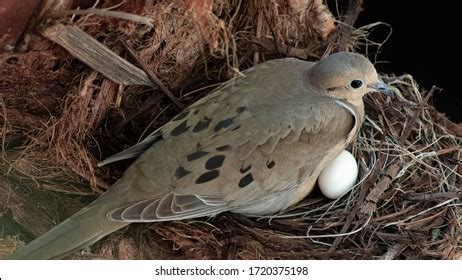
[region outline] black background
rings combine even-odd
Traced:
[[[374,0],[365,0],[364,9],[354,27],[359,27],[371,23],[380,21],[390,24],[392,28],[392,35],[380,50],[376,60],[384,62],[376,65],[380,72],[400,74],[411,74],[423,88],[428,89],[435,85],[444,90],[434,96],[433,101],[438,110],[447,114],[453,122],[462,122],[462,93],[460,89],[462,82],[462,76],[458,73],[462,71],[461,57],[462,43],[457,41],[462,41],[462,13],[460,1],[444,1]],[[373,40],[382,41],[390,29],[384,26],[377,27],[371,35]],[[327,1],[331,11],[335,11],[336,0]],[[348,1],[337,0],[343,9]]]

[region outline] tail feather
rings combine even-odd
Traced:
[[[107,219],[105,215],[100,215],[97,213],[102,213],[100,205],[93,204],[81,210],[45,234],[36,239],[24,247],[19,249],[10,256],[9,259],[59,259],[77,250],[82,249],[92,244],[107,235],[129,224],[128,223],[111,221]]]

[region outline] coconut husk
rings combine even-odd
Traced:
[[[336,24],[330,11],[318,0],[233,1],[209,0],[179,1],[136,1],[124,2],[108,0],[87,9],[72,10],[72,5],[44,1],[35,24],[25,36],[21,52],[3,51],[0,55],[1,82],[3,158],[0,167],[7,181],[0,184],[1,223],[8,224],[6,236],[17,235],[27,241],[45,232],[110,187],[131,162],[121,162],[102,168],[95,166],[100,160],[134,144],[193,102],[242,70],[269,59],[290,56],[308,60],[316,60],[327,54],[340,50],[352,50],[357,46],[372,44],[367,38],[367,28],[351,29],[363,1],[351,1],[346,14],[340,18],[346,24]],[[367,118],[360,135],[353,148],[361,167],[360,184],[348,195],[336,201],[329,201],[316,192],[292,209],[273,217],[251,218],[224,213],[213,219],[134,225],[113,234],[91,249],[70,258],[135,259],[155,258],[206,259],[280,259],[302,258],[395,259],[456,258],[460,256],[461,128],[436,111],[430,102],[433,91],[421,90],[410,76],[384,78],[396,88],[397,98],[387,98],[377,95],[368,96],[365,101]],[[88,56],[81,45],[94,51],[98,56]],[[99,67],[95,61],[107,62],[109,66]],[[118,73],[106,69],[132,69]]]

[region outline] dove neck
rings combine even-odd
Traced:
[[[353,99],[355,100],[350,100],[346,101],[345,99],[344,103],[345,103],[355,111],[355,115],[358,120],[359,124],[363,124],[362,123],[364,120],[365,113],[363,100],[361,99]]]

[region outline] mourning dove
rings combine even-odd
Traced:
[[[364,119],[364,106],[362,98],[365,94],[374,91],[386,91],[388,86],[379,80],[376,70],[369,60],[359,54],[343,52],[325,57],[316,63],[290,58],[271,60],[244,71],[243,75],[227,82],[207,96],[197,101],[138,144],[106,160],[102,164],[130,158],[138,157],[119,180],[108,191],[86,207],[12,255],[10,259],[38,259],[61,258],[74,251],[90,245],[107,235],[131,223],[179,220],[215,215],[227,211],[253,216],[274,214],[298,202],[311,192],[319,174],[354,138]]]

